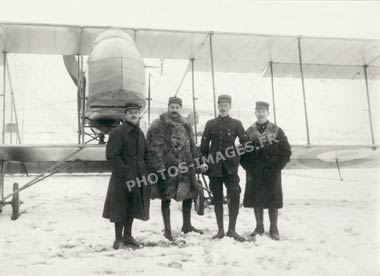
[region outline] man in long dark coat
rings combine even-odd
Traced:
[[[204,131],[201,142],[201,150],[202,160],[210,159],[206,162],[209,170],[205,172],[209,175],[210,184],[210,188],[213,194],[215,212],[218,228],[218,233],[212,239],[220,239],[225,236],[223,218],[223,182],[227,189],[229,216],[229,227],[226,235],[240,241],[246,240],[235,231],[236,222],[239,210],[239,206],[241,189],[239,185],[240,180],[238,175],[239,157],[236,153],[229,157],[219,157],[225,154],[226,149],[234,147],[237,136],[241,144],[245,143],[247,139],[242,124],[239,120],[231,118],[229,114],[231,107],[231,96],[227,95],[220,95],[218,98],[218,106],[219,116],[207,122]]]
[[[123,244],[141,247],[142,244],[134,239],[132,235],[132,224],[134,219],[144,220],[145,221],[149,219],[150,185],[131,185],[127,186],[127,181],[134,181],[143,177],[147,174],[146,164],[147,158],[147,151],[145,137],[138,125],[140,116],[140,106],[134,103],[130,103],[126,105],[126,121],[121,125],[117,127],[110,132],[106,150],[106,158],[112,169],[112,174],[110,179],[103,212],[103,217],[108,219],[115,224],[115,236],[114,249],[119,249]]]
[[[254,142],[255,150],[245,154],[241,158],[241,163],[246,171],[246,185],[243,206],[246,207],[254,208],[256,223],[256,227],[251,236],[260,235],[264,234],[263,215],[263,209],[268,209],[270,221],[270,237],[275,240],[279,240],[279,233],[277,224],[278,214],[278,209],[283,208],[283,197],[282,190],[281,171],[290,160],[291,150],[286,136],[282,129],[268,120],[269,110],[269,104],[265,102],[259,101],[256,104],[255,114],[258,120],[246,130],[249,141]]]
[[[189,122],[181,115],[182,105],[182,100],[177,97],[170,97],[168,105],[168,112],[161,114],[159,118],[153,121],[148,130],[147,137],[147,142],[149,154],[149,158],[150,170],[157,173],[159,180],[157,184],[152,184],[151,199],[161,198],[161,208],[164,225],[164,235],[170,242],[174,240],[171,230],[170,217],[170,203],[172,198],[178,201],[182,201],[182,208],[183,222],[182,231],[185,233],[191,232],[204,233],[200,230],[191,225],[191,209],[192,201],[197,192],[194,160],[198,157],[196,146],[194,140],[194,136],[192,128]]]

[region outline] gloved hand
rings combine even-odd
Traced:
[[[203,173],[207,172],[208,168],[209,168],[207,164],[205,163],[201,165],[200,168],[202,173]]]

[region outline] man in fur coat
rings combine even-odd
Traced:
[[[194,135],[190,123],[181,115],[182,105],[182,100],[177,97],[170,97],[168,105],[168,111],[160,115],[158,119],[154,120],[148,130],[147,137],[147,142],[149,154],[149,164],[152,171],[157,173],[158,179],[158,183],[152,185],[151,199],[161,198],[161,208],[164,225],[164,235],[168,240],[173,241],[170,220],[170,205],[171,199],[178,201],[182,201],[183,224],[182,229],[183,233],[194,232],[202,234],[202,231],[192,226],[191,221],[191,207],[193,198],[196,196],[197,192],[194,159],[198,157],[196,146],[194,140]]]
[[[278,209],[283,207],[282,183],[281,178],[281,171],[290,160],[291,150],[286,136],[282,129],[268,120],[269,110],[269,104],[265,102],[259,101],[256,104],[255,114],[258,120],[246,130],[249,141],[254,142],[255,150],[245,154],[241,158],[241,163],[246,172],[246,185],[243,204],[244,207],[253,207],[256,221],[256,227],[251,236],[260,235],[264,234],[263,215],[263,209],[268,209],[270,224],[270,237],[275,240],[279,240],[279,233],[277,225],[278,213]]]
[[[138,125],[140,116],[140,106],[134,103],[128,103],[125,108],[126,120],[122,125],[117,127],[110,132],[106,150],[106,157],[112,169],[112,172],[104,205],[103,217],[108,219],[115,224],[115,236],[114,249],[119,249],[123,244],[140,247],[142,244],[134,239],[132,235],[132,224],[134,219],[144,220],[145,221],[149,219],[150,189],[150,185],[135,185],[130,190],[126,183],[134,180],[143,178],[147,173],[146,165],[147,157],[146,141],[143,133]]]

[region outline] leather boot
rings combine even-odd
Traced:
[[[115,240],[113,244],[113,248],[116,250],[117,250],[121,247],[123,243],[123,239],[122,235],[123,231],[123,224],[121,223],[115,223]]]
[[[220,203],[214,202],[214,206],[217,223],[218,228],[218,232],[211,238],[214,239],[221,239],[225,236],[223,218],[223,204],[221,201]]]
[[[270,232],[269,230],[270,238],[272,238],[274,240],[279,240],[280,238],[278,229],[277,225],[278,215],[278,209],[272,208],[268,210],[270,222]]]
[[[226,236],[231,237],[240,242],[244,242],[245,240],[245,238],[244,238],[237,233],[236,232],[235,230],[237,218],[239,210],[239,197],[235,197],[237,198],[231,198],[229,204],[228,203],[229,213],[229,226]]]
[[[253,237],[257,235],[263,235],[265,231],[264,229],[263,218],[263,208],[257,208],[259,207],[255,208],[254,207],[254,211],[256,222],[256,227],[254,231],[249,236]]]
[[[174,239],[172,235],[171,229],[170,216],[170,207],[168,206],[166,206],[161,208],[163,218],[164,226],[164,234],[165,238],[169,240],[170,241],[174,241]]]
[[[192,199],[186,199],[188,200],[184,200],[182,204],[182,213],[183,221],[182,232],[186,233],[185,234],[189,232],[193,232],[201,234],[203,234],[203,231],[192,226],[191,221],[191,209]]]
[[[133,218],[129,218],[124,224],[124,230],[123,241],[125,245],[130,245],[140,247],[143,245],[142,243],[137,241],[132,235],[132,230]]]

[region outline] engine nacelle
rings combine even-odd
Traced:
[[[87,78],[86,93],[87,97],[86,110],[86,116],[88,125],[106,133],[111,129],[119,124],[120,120],[123,120],[125,116],[124,109],[125,104],[129,102],[134,102],[140,104],[144,109],[146,104],[145,89],[145,72],[143,60],[132,38],[125,32],[118,29],[110,29],[103,32],[96,38],[88,59],[87,70]]]

